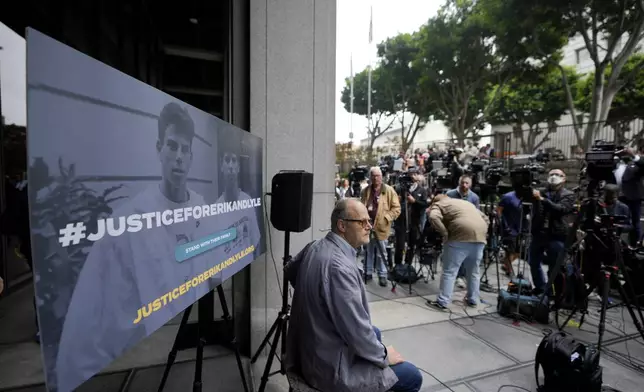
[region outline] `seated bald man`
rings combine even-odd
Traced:
[[[415,366],[405,361],[391,346],[385,347],[381,341],[380,331],[372,325],[364,284],[356,260],[356,248],[368,243],[371,224],[367,207],[357,199],[348,198],[337,201],[331,216],[332,231],[323,239],[309,244],[286,266],[286,277],[294,288],[293,301],[287,339],[286,368],[304,378],[309,385],[323,392],[418,392],[422,384],[422,375]]]

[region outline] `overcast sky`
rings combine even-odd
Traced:
[[[336,141],[341,142],[349,141],[351,122],[354,136],[353,140],[357,141],[367,136],[367,121],[365,117],[356,115],[351,116],[344,108],[341,98],[341,92],[345,84],[345,80],[350,74],[350,58],[353,53],[353,69],[356,74],[368,65],[370,58],[375,61],[376,51],[376,44],[399,33],[410,33],[416,30],[437,12],[439,7],[443,4],[444,0],[343,0],[337,2],[337,29],[336,88]],[[370,9],[373,5],[373,42],[370,46],[368,41]]]

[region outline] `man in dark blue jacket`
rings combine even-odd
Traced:
[[[640,159],[644,152],[644,140],[640,140],[637,147],[637,151],[629,149],[624,150],[625,155],[633,157],[627,166],[621,179],[621,191],[622,195],[621,200],[627,206],[630,211],[631,224],[633,228],[629,234],[629,241],[631,246],[635,246],[641,239],[642,235],[640,223],[641,213],[641,204],[644,197],[644,185],[642,177],[644,173],[644,159]]]

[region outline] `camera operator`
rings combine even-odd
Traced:
[[[621,186],[622,200],[628,207],[630,211],[631,224],[633,228],[629,234],[629,241],[631,246],[635,246],[642,238],[642,234],[640,220],[642,211],[641,204],[644,197],[644,185],[643,181],[644,169],[644,159],[641,158],[644,153],[644,140],[640,140],[637,145],[637,152],[630,149],[624,149],[624,155],[632,158],[626,167],[621,178]]]
[[[488,217],[470,203],[463,200],[449,198],[445,195],[436,195],[428,211],[428,218],[432,226],[446,241],[442,257],[443,269],[440,286],[440,293],[436,301],[427,301],[427,305],[441,310],[445,310],[452,297],[456,275],[461,265],[465,264],[468,275],[466,302],[469,307],[477,307],[479,298],[479,278],[480,264],[485,246],[489,222]]]
[[[363,189],[361,195],[361,201],[367,208],[372,223],[373,221],[373,235],[370,239],[367,249],[366,272],[366,281],[372,279],[373,269],[377,268],[380,286],[387,287],[387,274],[388,274],[386,262],[383,258],[386,252],[387,240],[389,236],[392,224],[401,213],[401,206],[397,195],[395,191],[391,186],[384,184],[381,169],[378,167],[372,167],[370,171],[371,185]]]
[[[522,203],[514,190],[503,195],[498,203],[497,210],[498,216],[500,217],[502,242],[505,249],[505,256],[502,268],[508,276],[513,276],[512,262],[520,256],[520,250],[519,237],[522,227],[526,227],[522,224],[523,214]]]
[[[451,187],[455,188],[459,185],[459,181],[461,177],[465,172],[465,162],[464,164],[465,155],[460,147],[455,149],[448,151],[448,160],[451,156],[451,160],[449,163],[449,169],[451,176]]]
[[[541,265],[545,260],[551,269],[556,261],[558,254],[564,250],[564,244],[568,230],[568,225],[565,218],[574,211],[575,194],[564,187],[566,179],[565,173],[558,169],[552,169],[548,175],[548,187],[542,190],[533,189],[532,194],[533,199],[532,236],[529,252],[529,262],[536,295],[542,294],[546,287],[547,281]]]
[[[616,184],[606,184],[604,187],[604,193],[603,197],[604,207],[604,214],[612,216],[622,216],[631,217],[630,210],[626,204],[618,200],[619,188]],[[632,229],[632,226],[628,225],[627,229]]]
[[[478,195],[471,190],[472,182],[472,176],[465,174],[459,178],[459,186],[447,192],[446,195],[453,199],[459,199],[467,201],[473,204],[478,209],[480,209],[480,199]],[[465,288],[465,279],[466,273],[465,266],[461,265],[456,278],[456,285],[460,288]]]
[[[455,188],[445,193],[448,197],[456,199],[460,199],[468,201],[474,205],[478,210],[480,207],[480,198],[476,193],[471,190],[472,182],[472,178],[469,174],[465,174],[460,176],[458,180],[459,185]]]
[[[405,262],[410,265],[413,261],[413,256],[415,251],[421,244],[422,239],[421,236],[423,228],[423,217],[428,206],[428,197],[427,190],[421,186],[422,179],[422,175],[418,173],[412,173],[411,175],[413,182],[406,194],[406,203],[401,203],[401,216],[406,214],[402,207],[409,208],[408,221],[409,230],[408,245],[405,258]],[[404,246],[404,240],[398,243],[398,227],[396,227],[397,240],[396,255],[399,253],[398,244],[401,243],[400,252],[400,259],[396,259],[396,263],[400,263],[402,256],[402,250]],[[404,225],[400,231],[404,233]],[[398,218],[396,225],[400,220]]]

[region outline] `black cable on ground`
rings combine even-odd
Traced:
[[[499,392],[505,388],[513,388],[529,392],[533,392],[525,388],[519,386],[507,384],[504,385],[500,386],[498,390],[496,391]]]

